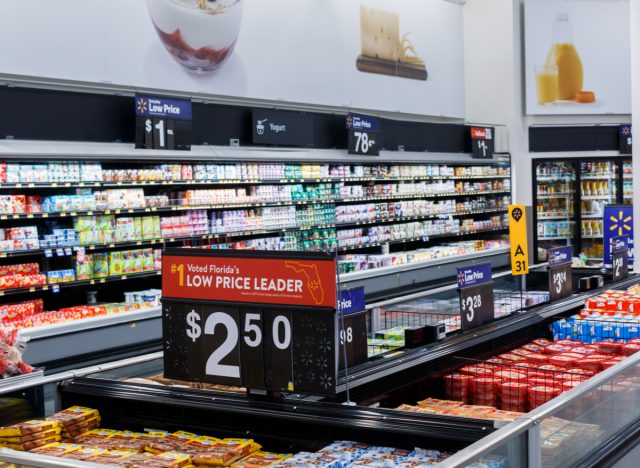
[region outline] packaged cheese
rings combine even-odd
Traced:
[[[0,427],[0,437],[12,437],[30,434],[53,429],[58,427],[58,423],[53,421],[41,420],[32,420],[5,427]]]
[[[44,455],[56,457],[60,457],[67,453],[72,452],[78,450],[82,448],[82,446],[78,444],[74,444],[55,442],[31,450],[30,452]]]
[[[98,420],[100,416],[98,410],[80,406],[73,406],[71,407],[56,413],[45,419],[57,422],[64,427],[73,426],[88,420]]]

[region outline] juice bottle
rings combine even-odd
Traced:
[[[568,13],[557,13],[553,28],[554,42],[549,52],[546,60],[545,67],[549,69],[557,68],[558,73],[557,98],[561,100],[575,100],[577,92],[582,91],[583,83],[583,71],[581,59],[573,43],[572,37],[571,24],[568,18]]]

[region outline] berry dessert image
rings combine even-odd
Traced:
[[[220,67],[232,54],[240,30],[244,0],[147,0],[147,9],[160,39],[171,56],[187,70],[197,73],[209,73]]]

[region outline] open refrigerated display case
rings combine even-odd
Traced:
[[[205,147],[194,147],[186,161],[184,152],[140,151],[118,144],[37,144],[16,141],[2,143],[0,172],[0,322],[31,341],[24,357],[29,363],[59,370],[160,349],[159,266],[161,248],[172,246],[215,249],[320,250],[335,252],[340,258],[340,278],[344,287],[366,286],[368,294],[380,294],[455,275],[455,267],[464,262],[486,260],[498,267],[508,263],[506,209],[510,201],[510,163],[507,155],[481,161],[459,155],[431,155],[389,152],[389,163],[373,163],[368,159],[330,150],[288,152]]]
[[[603,217],[604,207],[608,204],[631,203],[631,161],[627,158],[571,158],[560,161],[552,159],[534,159],[534,197],[536,228],[534,235],[536,261],[546,261],[548,248],[569,245],[574,246],[574,256],[583,253],[587,260],[594,265],[600,265],[603,257]]]
[[[489,410],[496,393],[487,391],[467,401],[441,408],[443,399],[454,400],[465,387],[457,387],[447,394],[447,377],[459,373],[462,367],[480,368],[488,363],[507,366],[496,361],[497,356],[514,353],[537,340],[569,340],[579,338],[571,334],[575,330],[593,330],[588,338],[596,342],[590,345],[611,351],[613,344],[605,327],[565,327],[569,321],[600,321],[604,318],[595,315],[609,288],[638,290],[639,279],[634,276],[626,280],[588,293],[578,293],[556,303],[531,304],[527,310],[519,310],[493,323],[468,332],[453,331],[442,341],[414,349],[397,349],[350,369],[351,400],[356,406],[344,405],[346,377],[342,375],[337,398],[332,401],[292,394],[283,399],[245,395],[237,389],[228,389],[161,380],[162,358],[158,355],[115,366],[95,367],[91,371],[66,374],[59,388],[59,408],[81,405],[99,409],[102,418],[101,427],[132,431],[159,430],[173,431],[180,430],[220,437],[252,438],[268,450],[289,452],[316,451],[336,440],[356,440],[365,444],[389,446],[409,450],[418,447],[465,456],[465,449],[491,443],[495,434],[506,432],[514,437],[523,425],[527,431],[536,414],[546,415],[540,435],[545,445],[536,447],[544,461],[543,466],[557,466],[560,461],[589,459],[615,449],[613,440],[637,421],[640,415],[623,409],[637,391],[637,375],[629,371],[640,353],[611,364],[611,368],[589,379],[577,378],[573,389],[561,394],[536,389],[539,398],[515,410],[530,411],[519,415],[503,409]],[[501,466],[527,466],[527,452],[532,446],[517,441],[507,446],[484,446],[484,460],[502,460]],[[433,296],[397,298],[397,304],[378,304],[370,314],[398,311],[407,314],[423,314],[422,306],[427,300],[446,301],[446,291],[438,291]],[[520,292],[520,278],[505,276],[496,279],[496,291]],[[543,369],[552,376],[525,376],[525,385],[541,385],[535,379],[553,381],[572,372]],[[543,270],[526,281],[533,286],[527,291],[532,294],[542,282]],[[597,420],[606,411],[625,415]],[[592,315],[576,315],[586,305]],[[496,372],[519,373],[511,366]],[[617,322],[617,330],[629,330],[624,323]],[[627,297],[619,297],[612,302],[626,301]],[[571,447],[570,456],[561,447]],[[560,452],[570,458],[557,458]],[[640,337],[637,326],[634,336]]]

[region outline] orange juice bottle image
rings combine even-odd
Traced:
[[[557,68],[558,79],[557,92],[557,99],[562,100],[576,100],[576,93],[581,92],[583,87],[583,71],[582,62],[578,53],[573,43],[571,25],[568,18],[568,13],[557,13],[553,27],[554,42],[548,54],[545,65],[546,68]]]

